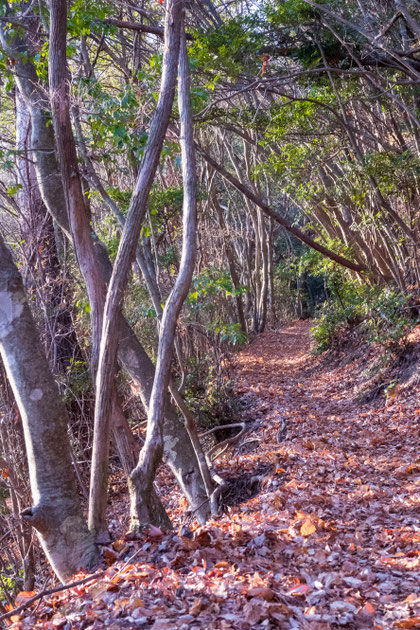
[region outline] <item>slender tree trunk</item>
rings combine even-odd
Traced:
[[[151,519],[147,509],[148,497],[163,447],[164,398],[169,382],[177,319],[191,284],[196,254],[197,215],[196,210],[197,196],[195,155],[190,97],[190,88],[189,65],[184,26],[182,18],[180,39],[178,97],[180,117],[180,141],[182,158],[183,194],[183,245],[179,273],[174,286],[165,306],[159,333],[159,344],[156,369],[150,403],[146,439],[140,455],[138,464],[131,474],[129,486],[131,501],[131,527],[135,528]]]
[[[223,210],[219,203],[216,192],[212,191],[212,202],[218,216],[219,224],[223,234],[226,256],[228,261],[229,269],[233,285],[237,293],[235,295],[238,317],[238,321],[241,327],[241,329],[246,335],[247,331],[246,321],[244,313],[243,300],[240,292],[240,284],[239,277],[236,270],[235,263],[235,255],[227,234],[226,233],[226,227],[223,215]]]
[[[275,298],[274,275],[274,222],[272,217],[269,222],[268,241],[268,268],[269,284],[268,299],[271,315],[272,325],[276,327],[277,320]]]
[[[49,73],[50,93],[64,192],[70,223],[70,228],[78,260],[86,285],[91,310],[92,344],[91,370],[94,375],[97,366],[105,299],[105,289],[100,268],[97,262],[95,250],[87,215],[70,116],[70,105],[67,81],[66,48],[67,24],[67,0],[52,0],[50,5],[51,19],[49,61]],[[100,516],[95,532],[98,541],[107,542],[109,538],[106,524],[107,486],[109,447],[109,435],[99,435],[94,431],[93,450],[100,443],[103,454],[100,471],[96,470],[93,479],[94,486],[103,489],[101,493]],[[129,462],[134,460],[133,454],[125,449],[132,447],[132,440],[128,439],[122,441],[123,436],[129,426],[123,421],[123,413],[118,400],[114,383],[110,397],[110,416],[114,410],[116,444],[124,450],[122,460],[125,470],[129,466]]]
[[[268,272],[268,248],[266,227],[264,221],[264,215],[261,209],[258,210],[258,222],[260,238],[262,269],[262,279],[259,303],[257,311],[258,313],[258,328],[257,332],[264,332],[266,324],[267,312],[267,303],[269,283]]]
[[[91,529],[99,531],[103,527],[107,484],[106,476],[107,456],[106,444],[108,440],[111,406],[111,399],[118,342],[118,316],[131,265],[134,258],[141,226],[145,215],[147,200],[158,163],[172,107],[175,91],[177,62],[179,54],[180,22],[182,0],[167,0],[166,7],[163,65],[163,71],[159,99],[152,121],[137,180],[130,205],[107,294],[104,316],[96,385],[95,424],[95,438],[93,446],[91,478],[91,491],[89,511],[89,524]],[[148,510],[150,519],[154,520],[156,516],[152,516],[156,502],[151,501]],[[149,500],[153,491],[151,483],[147,499]],[[164,405],[163,398],[167,391],[163,390],[160,404]],[[163,519],[161,525],[169,525],[169,520]],[[158,451],[155,457],[160,458],[163,451]],[[54,0],[62,3],[64,0]],[[158,465],[157,458],[154,463]]]
[[[22,418],[32,494],[35,505],[22,512],[22,518],[37,530],[42,546],[55,572],[61,581],[66,581],[81,568],[91,570],[99,563],[99,554],[82,514],[76,488],[74,473],[70,455],[70,447],[67,431],[67,415],[50,372],[23,289],[22,282],[9,250],[0,236],[0,351]]]
[[[51,215],[65,233],[70,236],[70,229],[62,181],[56,155],[54,129],[50,123],[49,104],[46,100],[45,93],[39,84],[35,68],[29,54],[21,55],[22,50],[27,53],[28,47],[15,30],[12,37],[6,36],[0,22],[0,36],[3,45],[10,55],[16,59],[16,81],[20,92],[26,103],[31,115],[30,157],[34,163],[39,186],[44,203]],[[209,505],[204,501],[207,497],[198,462],[184,426],[178,419],[175,410],[166,396],[167,401],[165,418],[164,459],[172,470],[194,513],[199,522],[204,523],[210,515]],[[120,315],[117,334],[119,340],[118,353],[119,360],[133,379],[139,390],[144,407],[147,413],[154,375],[154,365],[125,319]],[[93,233],[95,253],[104,283],[108,283],[112,272],[112,267],[105,249]]]
[[[92,371],[94,374],[97,363],[102,326],[104,295],[104,290],[99,269],[96,263],[96,258],[87,217],[77,157],[70,116],[70,106],[66,57],[67,17],[67,0],[51,0],[50,5],[51,26],[50,31],[49,62],[49,74],[50,96],[63,185],[71,232],[79,265],[86,283],[91,311],[92,341]]]

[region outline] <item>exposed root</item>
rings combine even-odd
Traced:
[[[203,437],[209,435],[219,430],[224,430],[232,428],[240,428],[240,431],[234,436],[228,438],[217,444],[211,448],[209,450],[206,454],[206,460],[210,468],[211,464],[226,451],[229,446],[237,442],[242,436],[246,430],[246,425],[245,421],[240,423],[234,423],[227,425],[221,425],[210,430],[201,435]]]

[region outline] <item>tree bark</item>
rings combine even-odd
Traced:
[[[159,332],[159,342],[155,375],[150,402],[147,431],[145,443],[141,451],[138,464],[131,474],[129,486],[131,502],[131,527],[135,528],[151,519],[147,509],[147,499],[151,489],[163,448],[163,423],[165,403],[164,398],[168,388],[177,320],[181,309],[190,287],[195,264],[197,223],[196,206],[197,200],[195,151],[194,146],[192,117],[190,99],[190,89],[189,66],[184,26],[182,18],[180,38],[178,96],[180,118],[183,189],[183,240],[182,253],[178,277],[165,305]]]
[[[62,373],[67,370],[71,361],[84,359],[74,328],[71,305],[63,309],[63,299],[68,293],[67,275],[63,268],[59,258],[53,218],[46,208],[40,192],[34,167],[30,155],[31,120],[28,108],[19,91],[16,90],[15,100],[16,114],[16,142],[17,154],[15,158],[18,182],[21,187],[16,196],[20,214],[20,226],[25,269],[21,271],[26,292],[31,292],[44,318],[44,324],[41,335],[44,339],[46,355],[53,373]]]
[[[93,243],[87,218],[75,145],[70,116],[70,105],[66,57],[67,15],[67,0],[50,0],[50,16],[51,20],[49,54],[49,77],[50,97],[64,192],[69,219],[71,232],[79,265],[85,281],[91,310],[90,314],[92,330],[91,336],[92,342],[92,371],[94,374],[97,361],[102,325],[104,297],[103,293],[104,289],[96,259]]]
[[[67,80],[66,47],[67,25],[67,0],[53,0],[50,4],[51,26],[50,30],[49,71],[50,96],[66,205],[68,212],[71,232],[79,265],[85,281],[91,310],[92,342],[91,371],[95,374],[98,358],[105,299],[105,289],[100,268],[97,262],[93,239],[87,215],[70,115],[70,104]],[[94,529],[98,541],[106,543],[109,539],[106,523],[107,488],[109,449],[109,432],[105,435],[101,435],[94,431],[93,450],[101,447],[102,453],[101,467],[91,479],[91,502],[92,500],[92,487],[101,488],[100,501],[100,509],[97,505],[98,521]],[[127,468],[134,459],[134,454],[126,450],[133,446],[133,442],[127,434],[128,427],[118,400],[114,383],[110,397],[110,416],[114,411],[114,434],[117,446],[123,449],[122,463],[128,474],[132,470]]]
[[[57,160],[53,125],[50,124],[49,104],[41,87],[25,41],[21,39],[15,30],[13,36],[9,36],[0,23],[0,35],[2,44],[11,56],[16,58],[16,81],[20,92],[30,110],[31,118],[30,156],[33,160],[42,197],[48,210],[63,231],[71,237],[62,181]],[[206,494],[197,459],[185,428],[178,418],[174,408],[167,397],[164,431],[164,459],[171,468],[197,519],[203,524],[210,515],[209,505],[205,502]],[[125,319],[120,314],[117,335],[119,341],[118,350],[118,358],[137,386],[144,406],[147,413],[154,375],[154,365]],[[103,282],[108,283],[112,272],[112,266],[105,248],[93,233],[95,251]]]
[[[262,278],[259,302],[257,306],[257,328],[256,332],[262,333],[265,329],[267,316],[267,307],[268,289],[269,285],[268,280],[268,254],[267,235],[265,221],[265,217],[262,210],[258,208],[258,219],[259,245],[261,249],[262,274]]]
[[[67,431],[67,415],[50,372],[23,289],[22,281],[11,255],[4,242],[0,236],[0,351],[22,418],[32,494],[35,505],[22,512],[22,518],[37,530],[42,546],[56,574],[63,583],[81,568],[91,571],[99,563],[99,554],[81,511],[70,454],[70,447]]]
[[[233,285],[235,289],[235,298],[237,309],[238,319],[242,332],[247,333],[247,329],[242,296],[240,292],[240,282],[235,265],[235,254],[226,231],[226,227],[223,215],[223,210],[219,203],[216,192],[214,189],[211,194],[211,199],[219,220],[219,224],[223,234],[226,256]]]
[[[111,399],[118,342],[118,316],[131,265],[134,258],[141,226],[145,215],[148,196],[153,182],[169,120],[175,93],[176,72],[179,53],[180,21],[182,0],[168,0],[166,7],[163,64],[163,71],[158,103],[153,117],[138,176],[131,200],[129,209],[107,293],[104,315],[98,368],[96,380],[95,425],[96,437],[93,446],[91,478],[91,496],[89,510],[89,524],[91,529],[100,529],[104,519],[104,493],[106,497],[106,483],[105,468],[107,460],[107,453],[104,445],[107,443],[110,423]],[[150,514],[149,519],[154,520],[153,514],[156,502],[152,500],[147,510]],[[147,496],[148,503],[153,491],[152,483]],[[158,457],[162,455],[160,450]]]

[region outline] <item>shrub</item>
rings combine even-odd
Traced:
[[[356,287],[353,283],[343,283],[339,285],[335,277],[333,282],[329,281],[329,287],[331,291],[331,298],[320,307],[316,320],[316,324],[312,330],[316,343],[315,352],[322,352],[332,347],[342,331],[351,329],[358,325],[368,341],[381,344],[386,349],[394,351],[400,347],[414,323],[408,312],[409,296],[404,295],[395,289],[361,286]]]

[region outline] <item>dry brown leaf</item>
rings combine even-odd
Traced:
[[[270,588],[266,587],[255,587],[251,589],[250,589],[247,594],[252,597],[260,597],[267,601],[272,601],[275,596],[275,592]]]
[[[215,569],[224,568],[229,568],[230,566],[230,564],[228,562],[224,561],[219,561],[221,562],[217,562],[214,566]]]
[[[395,624],[394,624],[396,628],[409,629],[416,629],[420,628],[420,616],[416,616],[418,617],[413,617],[403,620],[396,621]]]
[[[370,602],[366,602],[360,612],[365,613],[363,614],[371,615],[375,613],[375,609],[374,608]]]
[[[34,596],[36,595],[35,591],[22,591],[18,593],[18,594],[15,601],[17,607],[25,603]]]
[[[116,552],[112,549],[107,547],[104,551],[104,555],[105,561],[106,562],[108,566],[110,566],[115,563],[118,559],[120,554]]]
[[[243,609],[244,619],[245,617],[246,622],[252,625],[258,623],[262,617],[263,613],[262,608],[255,602],[252,600],[246,604]]]
[[[122,550],[128,547],[126,543],[123,539],[118,539],[120,540],[116,540],[112,543],[112,547],[116,552],[121,553]]]
[[[200,598],[196,598],[193,602],[193,603],[189,609],[189,614],[195,616],[197,616],[201,610],[203,602]]]
[[[308,518],[302,525],[300,529],[300,532],[302,536],[307,537],[316,532],[316,527]]]
[[[204,530],[197,530],[194,534],[194,542],[198,543],[201,546],[209,546],[211,543],[211,536],[208,531]]]

